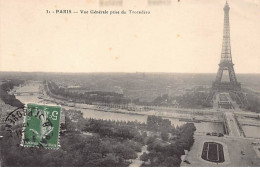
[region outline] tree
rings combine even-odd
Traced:
[[[160,166],[167,167],[179,167],[181,162],[181,159],[179,158],[175,155],[168,157],[160,164]]]
[[[163,131],[162,130],[161,135],[162,140],[167,141],[169,137],[169,133],[165,131]]]
[[[140,160],[144,161],[144,163],[148,161],[148,157],[149,158],[147,153],[145,152],[140,156]]]

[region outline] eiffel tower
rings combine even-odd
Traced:
[[[224,20],[223,39],[222,46],[221,59],[219,65],[218,74],[217,72],[216,80],[213,82],[212,87],[213,90],[224,91],[231,91],[229,90],[236,91],[240,91],[241,89],[241,85],[237,80],[234,69],[234,65],[232,61],[231,49],[230,42],[230,33],[229,16],[229,12],[230,8],[228,4],[228,2],[226,2],[224,9]],[[222,78],[223,74],[224,71],[228,71],[229,75],[229,83],[228,81],[224,82],[222,82]]]

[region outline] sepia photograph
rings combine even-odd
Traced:
[[[0,0],[0,167],[260,167],[260,0],[51,0]]]

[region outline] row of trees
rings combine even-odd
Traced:
[[[120,123],[104,120],[88,119],[86,122],[85,129],[82,130],[85,131],[99,134],[101,137],[105,137],[117,139],[122,140],[120,141],[127,140],[132,140],[141,144],[144,144],[144,137],[138,130],[136,126],[132,126],[127,124],[126,122],[124,123]]]
[[[246,109],[251,111],[253,112],[260,113],[260,98],[258,96],[251,94],[247,94],[246,96],[248,103],[248,104],[246,108]]]
[[[84,137],[76,133],[69,132],[64,135],[61,139],[61,148],[57,150],[36,149],[30,148],[18,147],[18,143],[19,141],[14,138],[10,137],[6,137],[0,140],[1,146],[1,152],[2,166],[15,167],[43,167],[56,166],[60,167],[65,166],[92,166],[90,167],[99,166],[128,166],[130,162],[125,160],[131,158],[135,158],[136,156],[135,152],[123,146],[125,145],[117,142],[118,141],[108,140],[103,140],[98,136],[88,136]]]
[[[176,97],[176,100],[181,107],[186,108],[198,108],[211,107],[212,105],[211,101],[209,100],[207,100],[209,95],[211,95],[210,92],[204,92],[194,91],[190,93],[185,93],[184,95]]]
[[[148,130],[154,131],[171,132],[174,130],[174,126],[171,125],[171,121],[168,119],[164,119],[161,117],[155,116],[151,115],[153,116],[148,116],[147,119],[147,124]]]
[[[185,93],[185,94],[178,96],[176,96],[172,97],[166,94],[159,96],[153,100],[150,104],[150,105],[165,106],[177,106],[175,105],[185,108],[197,108],[212,107],[212,101],[214,94],[214,92],[209,90],[209,89],[200,88],[196,88],[188,92]]]
[[[177,143],[179,143],[184,149],[189,151],[194,142],[194,132],[196,131],[196,127],[195,127],[194,123],[187,123],[181,126],[176,128],[175,132],[172,134],[176,136]]]
[[[13,106],[20,108],[24,106],[24,104],[20,102],[20,101],[16,99],[14,95],[10,95],[8,92],[14,88],[14,86],[17,86],[23,83],[24,83],[24,81],[15,79],[8,81],[0,85],[0,95],[1,101],[2,99],[5,103],[10,105]]]
[[[128,103],[131,101],[128,99],[124,98],[123,94],[121,94],[113,92],[95,91],[83,92],[85,93],[72,92],[72,91],[68,89],[63,87],[59,87],[58,85],[53,82],[47,82],[47,92],[49,89],[51,93],[55,95],[61,96],[67,99],[74,101],[90,104],[94,103],[92,102],[108,103],[123,104]]]
[[[151,105],[162,106],[171,106],[175,105],[173,104],[175,100],[173,97],[168,96],[168,94],[163,94],[165,95],[159,96],[152,101],[151,104]]]
[[[259,96],[258,96],[253,92],[247,89],[246,90],[246,94],[242,92],[229,92],[230,96],[231,96],[232,100],[236,101],[236,103],[241,107],[239,108],[243,108],[243,109],[258,113],[260,113],[260,100]]]

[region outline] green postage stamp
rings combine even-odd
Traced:
[[[29,147],[35,147],[51,149],[58,149],[59,145],[59,137],[60,125],[61,107],[59,106],[37,105],[39,104],[27,104],[26,115],[24,121],[24,125],[22,143],[21,141],[22,146]]]

